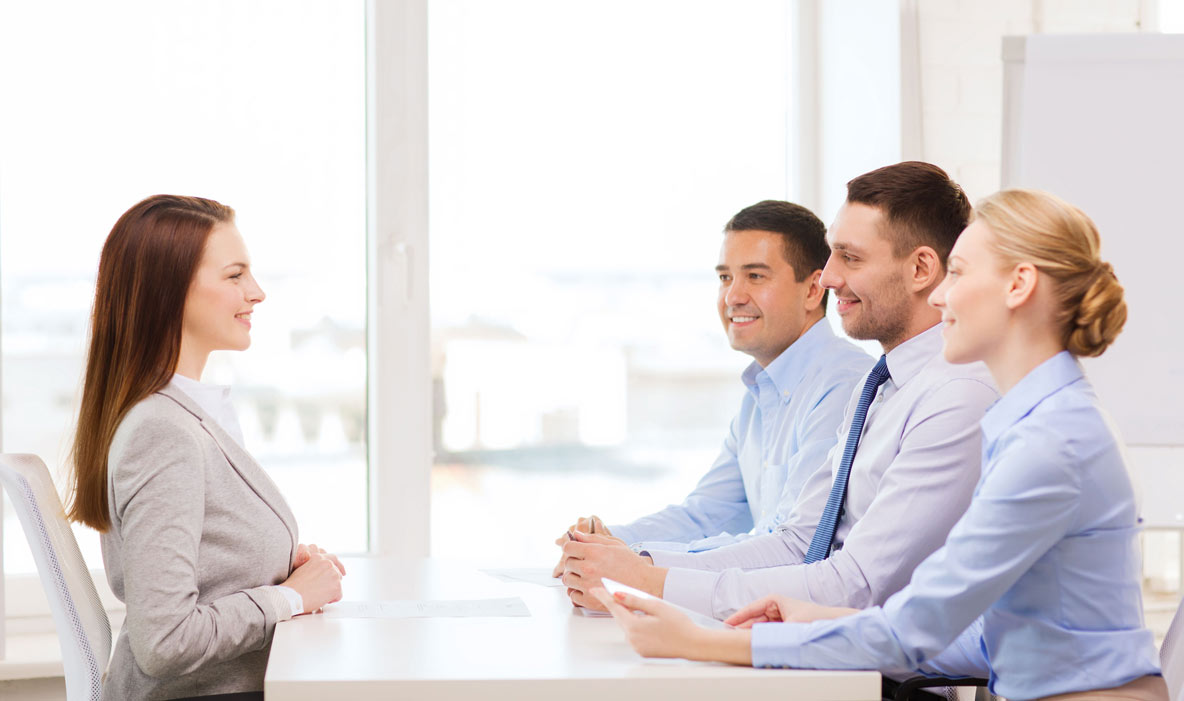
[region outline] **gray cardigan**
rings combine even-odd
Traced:
[[[169,386],[134,405],[118,428],[108,454],[108,496],[112,527],[100,537],[107,577],[114,594],[127,605],[127,617],[118,637],[104,685],[104,699],[155,699],[261,690],[277,614],[272,591],[261,587],[282,583],[289,575],[297,544],[296,521],[275,484],[252,457],[181,391]]]

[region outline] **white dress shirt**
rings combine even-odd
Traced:
[[[202,410],[216,421],[220,427],[236,441],[240,447],[246,448],[237,414],[230,399],[231,387],[226,385],[217,385],[200,382],[179,374],[174,374],[170,384],[181,391],[199,405]],[[271,592],[272,604],[280,620],[287,620],[293,616],[303,613],[303,603],[301,595],[290,587],[276,585]]]
[[[942,358],[941,323],[902,343],[886,355],[890,377],[873,400],[851,468],[844,512],[836,528],[834,552],[825,560],[807,565],[802,563],[826,503],[862,386],[861,380],[848,403],[837,446],[805,485],[795,509],[775,533],[702,553],[650,552],[655,565],[670,568],[662,596],[671,601],[722,619],[761,596],[776,593],[823,604],[864,608],[880,604],[907,583],[916,565],[944,543],[947,534],[967,508],[981,472],[981,435],[979,423],[988,408],[999,396],[984,364],[952,365]]]
[[[175,373],[170,383],[191,398],[204,411],[216,421],[220,427],[245,449],[244,439],[237,415],[230,398],[231,388],[226,385],[218,385],[200,382]]]

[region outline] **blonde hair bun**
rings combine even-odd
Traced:
[[[984,221],[993,234],[991,246],[1009,266],[1028,261],[1053,280],[1059,308],[1055,320],[1062,332],[1062,340],[1067,350],[1076,356],[1094,357],[1100,355],[1113,343],[1125,324],[1127,312],[1123,288],[1116,278],[1112,266],[1100,258],[1100,240],[1095,224],[1080,209],[1047,192],[1024,189],[1006,189],[985,198],[975,208],[972,219]]]
[[[1067,349],[1076,356],[1095,357],[1101,355],[1120,333],[1127,319],[1127,306],[1124,299],[1124,290],[1114,274],[1111,264],[1103,262],[1099,266],[1092,282],[1086,290],[1078,307],[1067,342]]]

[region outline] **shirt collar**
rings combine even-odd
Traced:
[[[1061,351],[1032,370],[986,412],[981,424],[986,445],[992,443],[1005,431],[1025,416],[1042,401],[1062,388],[1084,377],[1083,371],[1077,360],[1067,351]]]
[[[192,398],[196,400],[200,395],[201,397],[212,396],[220,399],[229,397],[230,387],[227,385],[218,385],[201,382],[182,375],[176,372],[172,378],[172,383]]]
[[[905,341],[886,354],[886,362],[891,382],[898,389],[919,373],[924,366],[936,355],[941,353],[943,341],[941,335],[943,324],[939,323]]]
[[[755,360],[742,372],[742,381],[755,397],[758,392],[758,378],[763,373],[769,378],[779,394],[791,393],[804,378],[808,366],[811,360],[817,357],[823,347],[835,338],[834,333],[825,317],[815,323],[766,367],[762,368]]]

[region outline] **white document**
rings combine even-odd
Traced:
[[[564,587],[560,579],[551,576],[552,569],[546,568],[510,568],[508,569],[484,569],[480,571],[497,579],[504,582],[525,582],[546,587]]]
[[[322,615],[329,618],[388,618],[453,617],[528,617],[530,613],[524,602],[517,597],[499,599],[418,601],[414,600],[368,601],[344,601],[326,605]]]
[[[611,594],[615,594],[620,591],[642,599],[659,600],[688,616],[692,621],[703,627],[717,629],[729,629],[733,627],[709,616],[662,599],[640,590],[608,578],[602,578],[603,587]]]

